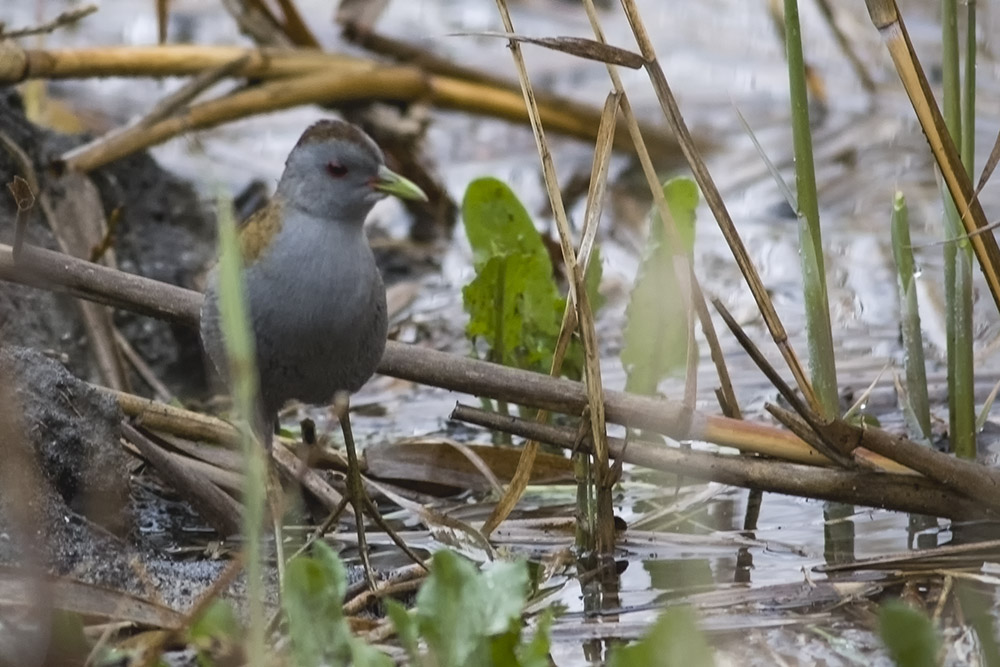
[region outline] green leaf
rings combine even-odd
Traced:
[[[467,188],[461,207],[466,234],[473,251],[473,262],[477,271],[490,259],[499,256],[526,254],[533,256],[546,266],[551,277],[552,268],[548,253],[528,213],[511,189],[505,183],[495,178],[487,177],[474,180]]]
[[[611,652],[608,667],[629,667],[633,665],[642,665],[646,667],[711,667],[714,663],[713,655],[703,634],[697,626],[694,614],[688,607],[673,607],[664,612],[643,639],[629,646],[616,648]]]
[[[401,644],[412,664],[419,664],[418,637],[418,629],[416,619],[401,603],[393,599],[389,598],[384,601],[387,614],[393,624]]]
[[[894,662],[900,667],[936,667],[940,647],[939,639],[931,621],[926,615],[917,611],[898,601],[891,601],[882,606],[879,613],[879,633],[885,643]]]
[[[492,639],[520,627],[520,614],[526,597],[528,584],[528,571],[525,563],[496,562],[480,574],[475,565],[448,550],[441,550],[434,555],[429,576],[417,596],[415,615],[420,634],[424,638],[431,656],[431,663],[441,667],[459,667],[472,664],[488,664],[492,653]],[[501,644],[508,640],[500,639]]]
[[[699,189],[694,181],[685,177],[676,177],[666,182],[663,187],[663,192],[670,212],[674,220],[678,238],[681,243],[681,252],[689,256],[693,253],[695,238],[696,210],[700,200]],[[663,224],[658,214],[654,218],[654,233],[668,241],[663,231]]]
[[[538,619],[536,631],[531,641],[520,646],[517,650],[517,656],[521,667],[549,667],[550,663],[549,657],[550,647],[550,631],[554,617],[554,613],[550,607],[544,611]]]
[[[220,638],[235,639],[241,632],[240,625],[232,606],[229,602],[222,600],[214,600],[200,617],[196,619],[188,630],[188,639],[194,643],[200,644],[201,640],[214,641]]]
[[[626,391],[644,394],[653,394],[662,380],[671,375],[684,373],[688,355],[688,333],[691,326],[682,293],[691,293],[686,274],[678,278],[675,256],[683,256],[692,262],[695,226],[695,214],[699,198],[697,187],[689,178],[676,178],[667,182],[662,189],[676,226],[677,237],[681,245],[679,252],[674,251],[661,219],[656,215],[651,226],[648,243],[626,311],[626,325],[621,360],[627,375]]]
[[[491,349],[491,360],[506,365],[545,372],[550,362],[565,302],[559,295],[551,278],[551,266],[546,255],[543,262],[537,255],[519,253],[511,255],[493,257],[483,265],[475,279],[463,289],[463,301],[470,318],[466,331],[470,339],[480,338],[487,341]]]
[[[342,604],[347,585],[346,570],[336,553],[324,542],[318,541],[313,544],[312,556],[299,556],[288,563],[285,570],[282,601],[287,619],[294,661],[297,666],[311,667],[327,664],[347,664],[384,667],[393,664],[390,658],[352,635],[348,624],[342,613]]]

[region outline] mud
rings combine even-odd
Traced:
[[[118,216],[112,245],[120,269],[197,290],[215,252],[214,221],[190,184],[159,167],[147,153],[138,153],[88,174],[98,191],[105,216]],[[0,342],[57,352],[73,374],[92,381],[98,378],[80,319],[78,307],[73,299],[33,288],[4,283],[0,290]],[[120,311],[113,316],[120,331],[167,386],[179,395],[199,395],[207,385],[196,332]],[[20,98],[11,88],[0,90],[0,126],[10,139],[26,153],[35,170],[42,190],[58,205],[61,199],[73,195],[62,188],[50,166],[62,152],[85,141],[88,137],[64,135],[39,128],[26,119]],[[29,221],[26,242],[56,250],[58,243],[36,205]],[[4,151],[0,151],[0,182],[7,184],[19,171],[14,160]],[[5,187],[0,199],[0,219],[13,221],[16,209]],[[12,224],[0,225],[0,241],[9,244],[14,236]],[[138,394],[146,391],[145,383],[133,376],[133,384]]]

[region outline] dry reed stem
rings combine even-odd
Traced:
[[[614,137],[615,122],[620,96],[612,93],[606,99],[596,144],[579,253],[585,275],[596,239],[597,225],[603,206],[610,160],[610,150]],[[538,442],[529,439],[523,446],[515,472],[511,479],[507,492],[502,494],[483,527],[484,534],[489,535],[508,517],[529,484],[538,450]],[[550,375],[559,376],[572,334],[576,329],[578,320],[574,303],[568,297],[550,367]],[[540,410],[535,421],[544,422],[550,417],[548,411]]]
[[[768,329],[793,375],[799,388],[814,411],[819,412],[819,402],[803,367],[789,341],[785,330],[755,267],[752,262],[714,181],[693,141],[692,137],[669,86],[664,73],[657,60],[654,48],[633,0],[620,0],[641,52],[647,61],[646,69],[663,112],[680,145],[682,151],[702,192],[753,295]]]
[[[371,99],[410,102],[428,102],[444,108],[479,113],[521,123],[527,120],[522,98],[516,84],[498,81],[491,77],[466,77],[462,68],[453,75],[433,74],[409,62],[405,66],[391,67],[367,59],[309,49],[248,49],[240,47],[176,45],[156,47],[114,47],[55,50],[24,49],[11,42],[0,42],[0,84],[11,84],[30,79],[78,78],[117,76],[149,77],[190,76],[217,69],[244,57],[246,61],[233,74],[237,77],[267,82],[277,79],[316,75],[320,86],[336,90],[336,85],[322,79],[356,78],[369,74],[367,96],[356,90],[344,100]],[[544,122],[550,130],[593,142],[600,117],[599,109],[554,95],[540,95],[538,99]],[[644,125],[644,132],[665,153],[676,153],[676,142],[666,133],[651,125]],[[381,72],[408,69],[413,80],[401,90],[392,90],[392,79],[382,79]],[[328,93],[306,97],[302,103],[332,103],[340,100]],[[623,142],[615,146],[620,149],[630,149],[627,135],[622,134]]]
[[[585,357],[585,379],[594,449],[596,472],[595,485],[597,489],[596,550],[602,554],[610,554],[614,547],[614,519],[610,493],[613,482],[610,478],[607,453],[605,415],[598,350],[593,315],[586,292],[583,274],[578,265],[568,221],[563,203],[553,160],[546,140],[541,117],[519,44],[516,40],[509,40],[508,45],[516,67],[542,167],[544,180],[557,227],[564,264],[570,278],[568,299],[575,304]],[[515,31],[505,0],[497,0],[497,5],[504,27],[509,34]]]
[[[621,96],[620,106],[633,145],[666,236],[677,253],[672,260],[679,285],[691,285],[689,290],[680,290],[679,296],[689,317],[684,404],[693,409],[697,393],[697,360],[694,356],[693,341],[694,334],[692,313],[697,311],[700,318],[702,312],[708,312],[702,296],[702,304],[695,305],[693,301],[701,292],[692,264],[687,254],[682,252],[683,245],[678,238],[676,225],[665,198],[659,178],[648,151],[644,134],[633,111],[617,69],[608,63],[606,67],[614,91]],[[584,5],[597,42],[604,44],[606,40],[593,0],[585,0]],[[706,328],[704,318],[702,324],[710,345],[717,344],[711,323]],[[719,371],[720,378],[728,375],[724,368]],[[721,361],[721,354],[712,358]]]

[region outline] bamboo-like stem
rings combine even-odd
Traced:
[[[976,450],[975,435],[974,372],[973,350],[972,251],[959,217],[956,202],[946,189],[941,188],[944,205],[946,238],[955,239],[946,243],[944,249],[946,292],[946,313],[949,396],[949,435],[953,451],[964,458],[974,458]],[[957,0],[942,0],[943,96],[943,116],[946,128],[956,146],[964,146],[962,121]],[[955,167],[969,173],[963,162]]]
[[[809,104],[797,0],[784,0],[784,13],[796,176],[798,211],[799,244],[803,278],[807,336],[812,381],[825,419],[831,419],[839,413],[838,389],[819,214],[819,210],[809,113]]]
[[[897,272],[900,307],[900,319],[903,343],[908,407],[904,406],[913,416],[920,431],[920,437],[929,445],[931,437],[931,423],[922,335],[917,298],[915,265],[910,238],[909,222],[905,198],[900,191],[894,197],[891,221],[892,246]]]

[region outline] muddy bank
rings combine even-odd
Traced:
[[[83,177],[60,177],[50,166],[62,152],[85,141],[87,137],[63,135],[37,127],[25,118],[21,98],[11,89],[0,90],[0,126],[9,139],[27,155],[49,206],[35,205],[29,220],[26,242],[58,251],[75,240],[64,238],[90,215],[113,221],[110,248],[101,260],[131,272],[197,290],[215,251],[214,222],[189,183],[160,168],[147,153],[137,153]],[[0,290],[0,342],[55,352],[74,375],[96,382],[102,378],[76,300],[39,289],[6,283]],[[204,370],[196,332],[125,312],[113,314],[113,323],[169,389],[181,395],[197,395],[205,389]],[[8,222],[0,227],[0,241],[11,244],[16,207],[5,186],[0,201],[0,217]],[[8,151],[0,151],[0,180],[5,185],[22,171]],[[130,386],[136,393],[149,394],[149,388],[128,364],[120,360]],[[83,208],[89,195],[96,199],[90,209]],[[62,239],[52,231],[62,222]],[[88,252],[93,244],[83,241]]]

